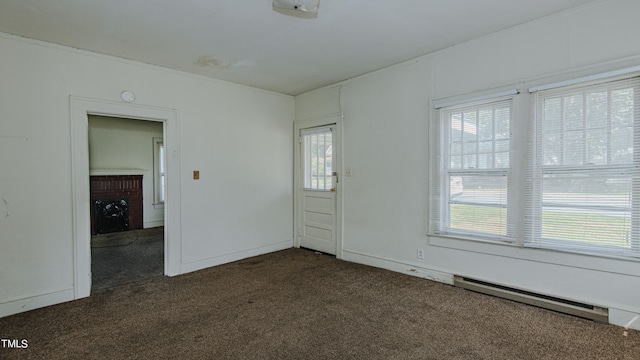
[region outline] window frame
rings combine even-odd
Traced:
[[[335,143],[334,129],[335,125],[329,125],[300,130],[300,143],[302,147],[301,157],[303,173],[302,186],[303,190],[308,191],[330,192],[335,190],[333,162],[333,147]],[[316,167],[312,168],[312,160],[314,152],[313,149],[315,149]],[[316,137],[315,142],[316,148],[313,147],[313,140],[309,137]],[[322,156],[320,156],[319,144],[322,144]],[[321,143],[319,135],[324,136]],[[325,138],[328,133],[330,141]],[[315,184],[313,182],[315,176]]]
[[[640,84],[634,96],[633,146],[636,150],[633,154],[633,165],[626,167],[625,171],[630,171],[639,178],[633,180],[631,212],[632,230],[631,247],[625,251],[606,245],[596,245],[587,249],[578,247],[543,244],[531,240],[542,232],[531,225],[542,215],[541,208],[535,208],[542,196],[542,181],[535,180],[539,149],[537,143],[539,132],[535,115],[539,110],[534,98],[538,92],[566,87],[584,87],[614,82],[623,79],[640,78],[640,66],[626,68],[583,76],[584,70],[561,76],[524,80],[517,85],[530,88],[522,94],[517,89],[490,94],[491,90],[469,94],[431,100],[432,120],[429,127],[431,143],[429,149],[431,154],[428,199],[427,235],[433,245],[474,251],[503,252],[491,247],[495,245],[513,248],[515,252],[543,250],[581,256],[594,256],[605,259],[616,259],[636,262],[640,260]],[[448,161],[448,155],[442,147],[447,145],[448,140],[442,132],[441,109],[449,107],[464,107],[468,105],[494,102],[501,98],[512,98],[510,146],[510,166],[511,172],[507,189],[508,212],[507,216],[508,236],[504,237],[460,231],[451,231],[441,225],[450,220],[445,218],[449,183],[447,179],[449,174],[443,165]],[[614,165],[592,171],[594,173],[619,170],[622,166]]]
[[[166,190],[162,185],[163,177],[166,185],[166,171],[161,171],[166,168],[166,150],[164,154],[165,159],[162,159],[160,151],[165,149],[164,144],[164,138],[155,137],[152,139],[153,143],[153,179],[154,199],[153,204],[155,208],[163,207],[166,199]]]
[[[432,193],[434,206],[435,218],[430,221],[430,232],[435,235],[442,236],[449,236],[481,241],[494,241],[506,243],[512,243],[516,242],[515,229],[511,224],[514,213],[511,209],[513,200],[510,194],[513,186],[513,133],[512,129],[515,105],[514,96],[519,92],[515,90],[494,95],[487,95],[440,105],[436,105],[436,120],[435,124],[437,163],[437,175],[433,180]],[[477,158],[481,153],[479,147],[480,142],[491,141],[492,145],[491,157],[494,163],[491,168],[464,168],[463,159],[459,170],[451,167],[450,143],[451,115],[458,113],[463,117],[465,112],[474,111],[478,113],[489,108],[492,108],[492,135],[490,140],[475,138],[476,150],[473,154]],[[451,177],[480,176],[505,177],[506,183],[504,205],[491,203],[469,202],[454,200],[451,196]],[[450,205],[461,205],[482,206],[504,208],[506,213],[504,235],[494,234],[486,232],[452,228]],[[496,141],[504,141],[505,139],[496,139],[495,120],[496,122],[495,109],[509,107],[509,135],[506,139],[509,143],[508,149],[509,159],[509,166],[495,168],[495,157],[497,153],[495,147]],[[464,136],[464,121],[461,117],[461,136]],[[460,158],[465,158],[462,148]],[[477,126],[479,118],[475,117]],[[464,144],[464,138],[459,143]]]
[[[526,247],[564,251],[573,253],[612,257],[621,257],[627,259],[640,259],[640,173],[640,151],[633,151],[631,163],[612,164],[610,156],[612,149],[611,133],[612,112],[610,108],[612,101],[612,92],[632,86],[634,88],[632,117],[632,147],[640,150],[640,124],[633,122],[640,119],[640,76],[640,72],[622,76],[602,77],[598,76],[596,80],[574,81],[556,86],[546,86],[542,89],[530,89],[532,113],[529,120],[534,124],[535,132],[531,135],[533,146],[526,151],[532,154],[528,178],[529,187],[526,193],[532,205],[526,211],[529,219],[523,245]],[[630,250],[611,244],[595,243],[585,244],[585,241],[575,240],[543,238],[542,234],[543,218],[544,180],[547,175],[557,175],[562,176],[575,175],[587,177],[591,176],[620,175],[627,176],[631,182],[630,218],[630,229],[629,234]],[[544,101],[556,97],[565,97],[571,94],[582,94],[584,103],[590,91],[607,92],[606,129],[606,156],[604,164],[584,163],[582,165],[566,164],[561,160],[562,164],[545,164],[545,158],[543,142],[544,130]],[[583,163],[589,154],[586,132],[593,128],[587,126],[587,113],[585,109],[582,116],[584,124],[580,129],[583,133]],[[625,80],[636,79],[635,84],[624,85]],[[566,131],[562,126],[557,132],[562,137]],[[563,156],[566,144],[561,142],[561,151]],[[593,207],[585,205],[577,208],[587,209]]]

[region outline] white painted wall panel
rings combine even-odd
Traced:
[[[340,113],[340,103],[339,98],[340,88],[336,86],[328,86],[296,97],[295,104],[295,113],[296,120],[300,120],[317,118]]]
[[[397,258],[405,258],[415,253],[416,242],[424,233],[423,223],[426,216],[425,200],[428,194],[425,180],[427,176],[426,157],[428,143],[424,140],[428,133],[427,125],[428,109],[425,102],[428,96],[428,89],[422,75],[426,70],[429,61],[384,70],[373,76],[366,76],[358,80],[344,84],[342,91],[344,122],[344,167],[351,167],[351,177],[343,176],[344,212],[345,221],[344,232],[344,249],[372,253]],[[411,236],[396,236],[399,234],[411,234]]]
[[[181,170],[181,217],[168,219],[181,224],[182,271],[189,271],[292,245],[292,164],[294,101],[291,97],[142,64],[0,34],[0,193],[0,316],[29,309],[21,307],[29,297],[40,297],[38,301],[29,300],[29,304],[45,305],[60,301],[61,291],[73,289],[73,232],[71,172],[70,96],[120,102],[120,94],[125,88],[136,93],[135,105],[177,109],[180,153],[176,154]],[[192,180],[192,170],[201,170],[201,181]]]
[[[580,74],[640,64],[640,42],[633,40],[640,31],[640,23],[633,18],[640,10],[640,2],[633,0],[611,0],[598,2],[462,44],[415,60],[341,83],[341,101],[344,114],[344,168],[351,168],[352,176],[344,178],[344,259],[374,265],[446,282],[449,277],[442,274],[459,274],[611,307],[614,314],[610,321],[623,326],[628,314],[640,313],[640,273],[637,262],[480,243],[426,236],[428,172],[433,157],[429,152],[428,122],[432,120],[429,108],[433,99],[462,96],[495,88],[516,88],[525,81],[534,82],[544,78],[563,78],[580,66]],[[321,113],[318,109],[324,105],[326,115],[334,111],[335,105],[327,105],[321,89],[298,96],[305,106],[297,106],[296,118],[300,119]],[[424,260],[416,258],[416,248],[425,248]]]
[[[634,16],[640,11],[640,2],[631,0],[612,0],[597,2],[490,35],[452,47],[433,54],[434,64],[434,98],[446,97],[514,83],[526,79],[566,72],[577,68],[620,59],[639,54],[637,41],[638,23]]]

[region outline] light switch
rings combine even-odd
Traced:
[[[352,175],[352,171],[351,167],[346,167],[345,170],[345,176],[347,177],[351,177]]]
[[[199,172],[198,170],[194,170],[193,173],[193,179],[195,180],[199,180],[200,177]]]

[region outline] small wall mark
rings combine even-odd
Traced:
[[[8,218],[10,215],[8,206],[9,204],[9,203],[3,196],[2,201],[3,199],[4,209],[5,214],[4,218]]]

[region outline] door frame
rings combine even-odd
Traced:
[[[302,129],[332,125],[335,124],[335,144],[336,148],[334,152],[338,156],[333,156],[333,163],[334,169],[338,174],[338,180],[336,184],[336,223],[336,227],[335,231],[336,239],[336,258],[343,259],[343,235],[342,231],[343,183],[343,156],[342,152],[343,146],[342,134],[343,130],[343,118],[342,114],[335,114],[329,116],[295,121],[294,124],[294,225],[294,247],[300,248],[301,214],[302,207],[300,203],[302,199],[300,195],[303,186],[301,176],[301,153],[300,132]]]
[[[91,257],[90,196],[88,126],[88,116],[93,115],[114,117],[138,120],[158,121],[163,123],[163,135],[166,152],[166,196],[164,214],[164,275],[173,276],[181,274],[181,256],[180,185],[178,115],[177,110],[70,96],[71,152],[72,174],[72,200],[74,279],[74,298],[77,299],[90,296],[91,288]]]

